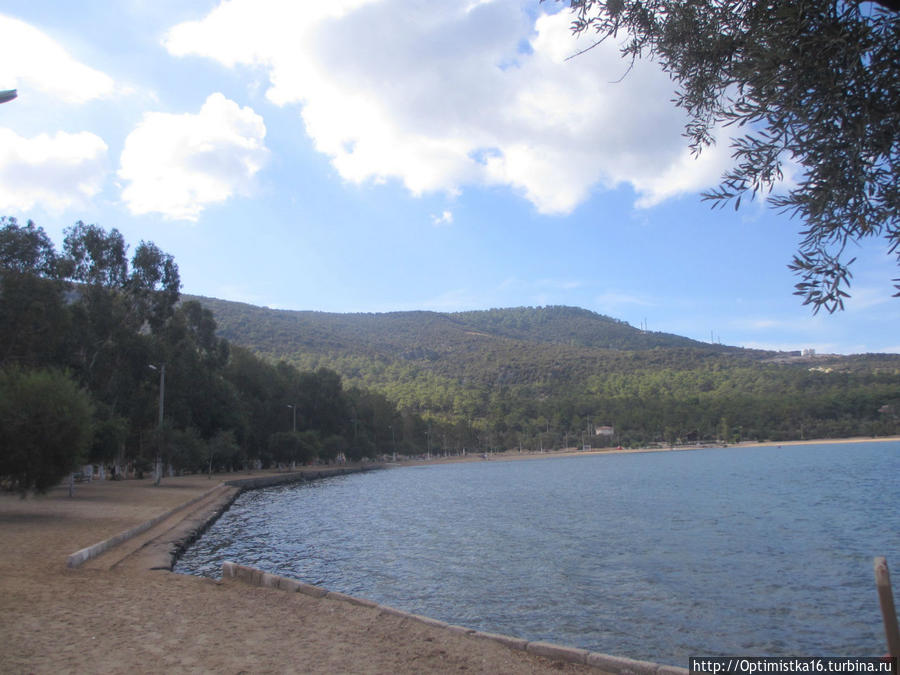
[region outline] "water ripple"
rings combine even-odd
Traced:
[[[885,652],[872,572],[872,556],[885,555],[900,570],[900,512],[894,505],[900,486],[900,442],[599,456],[428,466],[338,477],[245,493],[180,560],[175,571],[218,577],[226,559],[474,628],[685,666],[688,655],[731,654],[782,655],[876,655]]]

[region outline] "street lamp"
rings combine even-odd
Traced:
[[[16,88],[11,90],[4,90],[0,91],[0,103],[5,103],[17,98],[17,92]]]
[[[158,441],[154,485],[159,486],[162,475],[161,458],[162,454],[163,436],[164,403],[165,389],[165,377],[166,367],[163,363],[159,368],[152,364],[148,364],[149,368],[160,371],[159,403],[158,408]]]
[[[293,432],[296,432],[296,406],[292,404],[287,404],[287,407],[292,409],[293,413],[293,423],[292,428]]]

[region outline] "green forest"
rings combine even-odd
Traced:
[[[742,349],[638,329],[616,319],[573,307],[535,307],[454,313],[337,314],[275,310],[209,298],[181,296],[179,269],[172,256],[143,240],[131,251],[120,232],[78,222],[65,230],[60,251],[38,225],[4,217],[0,221],[0,485],[13,491],[46,490],[83,464],[102,466],[117,476],[230,470],[420,454],[691,443],[889,435],[900,433],[900,355],[816,356]]]
[[[670,334],[640,330],[618,320],[574,307],[533,307],[456,313],[410,312],[375,314],[338,314],[276,310],[206,298],[195,298],[216,315],[220,334],[268,359],[286,361],[302,369],[328,368],[340,374],[346,384],[381,393],[402,410],[420,415],[431,428],[434,447],[491,449],[573,447],[581,444],[634,446],[751,440],[770,441],[853,436],[879,436],[900,433],[900,354],[834,356],[752,350],[700,342]],[[614,436],[596,436],[600,426],[614,427]]]
[[[23,226],[11,217],[0,219],[0,486],[22,493],[47,490],[84,463],[108,468],[117,476],[139,476],[151,471],[159,479],[163,472],[203,472],[292,465],[317,461],[355,460],[395,451],[412,452],[425,424],[420,417],[401,410],[384,395],[355,387],[345,388],[340,375],[323,367],[308,370],[263,358],[220,337],[212,311],[180,295],[180,273],[174,259],[150,242],[140,242],[129,257],[129,248],[120,232],[78,222],[66,230],[62,250],[58,252],[44,230],[30,221]]]

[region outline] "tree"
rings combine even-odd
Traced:
[[[96,405],[97,412],[93,425],[93,440],[88,459],[93,462],[104,464],[111,463],[118,467],[120,458],[123,452],[127,438],[129,429],[128,419],[111,414],[107,406]]]
[[[97,295],[113,295],[120,299],[126,312],[121,319],[139,330],[146,321],[153,330],[158,330],[172,314],[180,296],[180,275],[172,255],[162,252],[154,243],[142,241],[136,249],[130,265],[127,256],[128,247],[121,233],[114,228],[108,232],[96,225],[87,225],[79,221],[73,226],[66,229],[63,245],[64,254],[58,264],[61,274],[67,278],[83,285],[83,294],[88,300]]]
[[[132,260],[131,273],[126,285],[139,316],[146,320],[155,331],[171,316],[180,296],[180,278],[178,268],[172,255],[163,252],[154,243],[142,241],[136,249]]]
[[[570,0],[574,34],[594,32],[600,42],[626,33],[621,53],[632,61],[646,56],[657,61],[678,86],[674,103],[689,115],[685,133],[695,154],[714,142],[713,131],[723,125],[742,133],[732,139],[734,165],[705,197],[718,207],[732,202],[737,209],[743,197],[767,192],[771,207],[804,220],[803,239],[789,267],[801,278],[794,291],[815,311],[843,309],[855,258],[846,259],[848,245],[870,237],[883,237],[900,265],[900,1],[820,0],[810,2],[725,0]],[[800,166],[793,187],[780,191],[786,161]]]
[[[220,431],[207,443],[208,453],[208,477],[211,477],[214,466],[223,466],[232,470],[235,464],[241,455],[241,450],[236,440],[234,430],[228,430],[226,431]]]
[[[29,220],[25,226],[19,226],[15,218],[0,217],[0,365],[11,363],[33,366],[46,366],[60,360],[63,345],[69,332],[68,318],[64,308],[63,284],[57,280],[58,260],[52,243],[44,230]]]
[[[127,246],[121,233],[115,228],[108,232],[95,225],[86,225],[79,220],[73,227],[67,228],[63,244],[65,259],[63,264],[66,276],[75,281],[91,286],[107,288],[123,288],[128,278]]]
[[[58,260],[52,243],[43,228],[37,226],[30,219],[24,227],[18,225],[16,218],[3,216],[0,220],[0,264],[0,270],[17,272],[21,274],[30,273],[45,277],[52,278],[56,276]]]
[[[92,423],[92,406],[90,398],[71,378],[57,371],[49,370],[22,371],[16,367],[0,371],[0,484],[23,495],[30,491],[42,493],[60,482],[83,458],[91,443]]]

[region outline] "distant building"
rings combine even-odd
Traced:
[[[600,436],[614,436],[614,427],[610,426],[599,426],[595,428],[595,435]]]
[[[801,355],[805,357],[811,357],[816,355],[816,350],[812,348],[807,348],[802,350]]]

